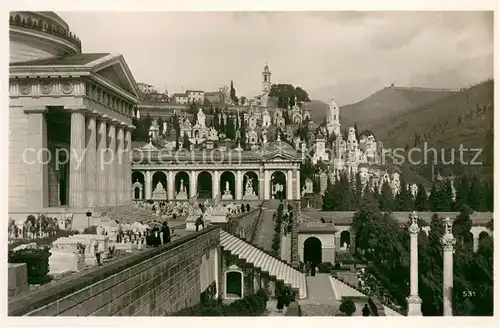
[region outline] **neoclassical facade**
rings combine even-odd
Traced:
[[[132,120],[139,95],[136,83],[122,55],[102,53],[82,54],[80,41],[69,30],[67,25],[55,13],[12,12],[10,20],[11,48],[9,74],[9,216],[16,220],[24,220],[27,214],[42,212],[52,215],[72,213],[76,227],[81,220],[86,222],[85,213],[90,210],[96,212],[100,208],[130,203],[130,163]]]
[[[213,199],[218,197],[222,200],[258,200],[279,199],[300,200],[300,165],[301,161],[296,152],[290,145],[279,140],[269,144],[257,151],[244,151],[240,149],[224,150],[224,149],[181,151],[176,152],[158,149],[149,144],[140,149],[135,149],[133,153],[132,174],[132,199],[161,200],[185,200],[198,195],[198,198]]]

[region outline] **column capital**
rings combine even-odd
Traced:
[[[89,110],[86,114],[86,116],[96,118],[97,118],[101,115],[95,110]]]
[[[24,113],[27,114],[41,114],[46,113],[48,109],[47,108],[46,106],[32,106],[34,107],[30,107],[24,108]]]
[[[104,122],[108,122],[110,119],[108,115],[103,114],[101,115],[100,115],[96,118],[100,121]]]
[[[127,131],[131,131],[136,129],[137,128],[133,125],[126,125],[126,126],[125,130]]]

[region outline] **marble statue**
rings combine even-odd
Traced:
[[[182,178],[180,181],[180,189],[177,195],[176,194],[176,199],[183,200],[187,200],[188,198],[186,191],[186,188],[184,184],[184,180]]]
[[[223,200],[231,200],[233,199],[230,188],[230,184],[229,181],[226,181],[226,188],[222,197]]]
[[[159,181],[155,187],[152,194],[152,199],[159,200],[161,199],[162,200],[167,198],[166,190],[165,189],[160,181]]]
[[[253,183],[252,185],[253,178],[247,177],[247,181],[245,191],[245,193],[243,197],[244,200],[253,200],[258,199],[258,198],[253,189]]]

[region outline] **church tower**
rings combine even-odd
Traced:
[[[339,112],[339,108],[335,101],[335,100],[332,96],[332,100],[331,103],[329,107],[329,111],[327,115],[327,129],[330,134],[333,132],[336,136],[340,135],[340,125]]]
[[[266,62],[266,64],[262,73],[262,92],[265,93],[269,92],[271,87],[271,72],[269,71],[269,67]]]

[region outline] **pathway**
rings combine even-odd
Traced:
[[[274,224],[272,216],[275,211],[270,209],[263,209],[261,217],[261,225],[256,237],[255,244],[260,247],[269,252],[272,250],[272,242],[274,235]]]
[[[307,276],[306,279],[308,295],[307,299],[299,300],[303,316],[334,316],[339,313],[340,302],[335,297],[329,278],[329,274],[318,273],[316,276]]]

